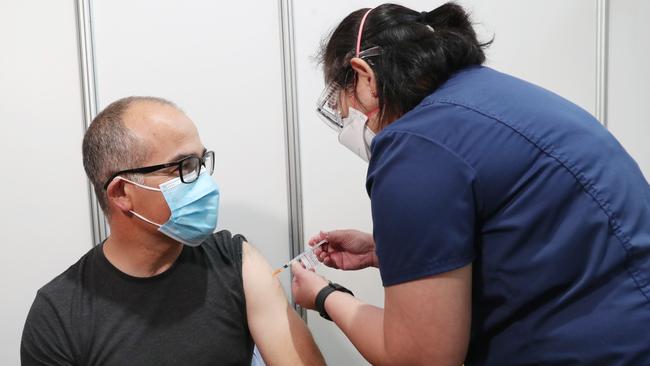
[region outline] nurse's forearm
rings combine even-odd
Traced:
[[[385,351],[383,322],[384,310],[380,308],[364,303],[349,294],[339,291],[335,291],[327,297],[325,304],[325,308],[330,317],[345,334],[348,338],[367,361],[374,365],[382,365],[391,364],[391,358]]]

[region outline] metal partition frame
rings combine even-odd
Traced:
[[[283,102],[285,133],[287,173],[287,187],[288,191],[290,252],[292,258],[301,253],[304,249],[302,186],[301,173],[299,125],[297,94],[293,10],[293,0],[278,0],[279,11],[282,62]],[[307,321],[306,312],[294,304],[305,321]]]
[[[97,113],[97,94],[95,70],[94,45],[91,4],[91,0],[76,0],[76,12],[78,43],[79,63],[82,95],[83,115],[83,126],[84,134]],[[91,226],[93,245],[99,244],[108,236],[109,230],[105,216],[94,193],[94,188],[88,179],[88,191],[90,207]]]

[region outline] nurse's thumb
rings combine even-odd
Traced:
[[[326,232],[323,233],[324,240],[325,240],[330,244],[339,244],[345,241],[349,235],[349,230],[348,230],[342,229],[344,230],[334,230]]]
[[[292,273],[294,276],[294,280],[295,280],[303,274],[306,270],[301,263],[298,262],[300,261],[294,261],[291,265],[291,269]]]
[[[332,246],[336,249],[340,249],[345,250],[347,245],[355,238],[355,234],[360,234],[361,232],[351,229],[342,229],[338,230],[333,230],[325,233],[325,239],[331,248]]]

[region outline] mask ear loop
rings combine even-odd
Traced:
[[[150,187],[130,180],[120,176],[117,176],[113,179],[117,179],[125,181],[139,187],[147,190],[161,192],[162,190],[158,188]]]
[[[117,179],[125,181],[139,187],[147,190],[160,192],[163,190],[143,185],[125,178],[120,176],[118,176],[113,179]],[[141,220],[160,228],[162,225],[154,222],[139,214],[132,210],[129,210],[129,212]]]
[[[122,180],[126,182],[130,183],[141,188],[153,191],[161,192],[161,189],[146,186],[130,180],[120,176],[116,176],[114,179]],[[132,210],[129,210],[129,212],[141,220],[160,228],[162,225],[154,222],[139,214]]]
[[[129,211],[129,212],[141,220],[153,225],[159,228],[163,226],[162,225],[154,222],[139,214],[132,210]]]

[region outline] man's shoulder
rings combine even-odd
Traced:
[[[74,356],[70,335],[76,329],[73,322],[74,312],[71,311],[75,296],[83,282],[79,281],[82,268],[90,252],[82,256],[79,260],[39,289],[31,306],[23,328],[20,353],[23,364],[73,364]]]
[[[246,237],[241,234],[237,234],[233,235],[229,230],[222,230],[217,232],[213,233],[212,237],[214,240],[215,244],[220,245],[237,245],[241,246],[242,243],[247,240]]]
[[[50,301],[61,298],[69,298],[71,292],[75,290],[76,287],[81,286],[83,274],[89,260],[96,250],[99,250],[100,246],[92,248],[73,264],[60,274],[39,289],[38,293],[42,296],[47,297]]]
[[[242,249],[243,243],[248,240],[243,235],[239,234],[233,235],[229,230],[222,230],[214,233],[204,241],[201,247],[209,256],[218,258],[225,261],[225,264],[236,264],[241,265],[242,257]]]

